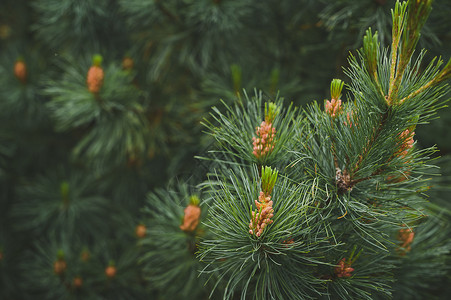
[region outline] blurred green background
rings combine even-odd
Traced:
[[[147,299],[157,288],[147,283],[137,262],[142,252],[137,244],[136,225],[151,221],[140,209],[147,205],[146,194],[173,182],[186,181],[194,185],[204,179],[209,166],[193,157],[206,152],[213,140],[203,133],[202,120],[209,117],[210,107],[219,104],[220,99],[230,104],[242,97],[245,89],[251,95],[256,88],[270,98],[278,95],[299,106],[328,98],[330,79],[337,78],[347,81],[342,68],[346,67],[348,54],[361,46],[362,37],[368,27],[378,31],[381,43],[388,47],[391,37],[391,10],[395,1],[385,0],[269,0],[265,1],[245,0],[2,0],[0,4],[0,299],[117,299]],[[437,145],[439,151],[435,163],[441,166],[442,176],[433,179],[430,200],[440,209],[450,208],[449,200],[451,168],[451,112],[445,107],[431,124],[418,127],[415,138],[418,147]],[[439,54],[446,60],[451,56],[451,4],[449,0],[436,0],[420,41],[420,47],[428,49],[426,63]],[[104,57],[101,65],[104,75],[101,91],[93,94],[87,89],[86,77],[96,53]],[[55,276],[57,261],[68,262],[63,276]],[[112,265],[118,270],[114,281],[104,272]],[[83,277],[83,290],[75,279]]]

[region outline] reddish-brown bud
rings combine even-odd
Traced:
[[[351,266],[351,264],[350,262],[346,262],[346,258],[342,258],[339,262],[337,266],[335,267],[334,271],[337,277],[342,278],[348,278],[352,276],[351,272],[355,271],[354,270]]]
[[[405,253],[410,251],[411,249],[411,245],[414,239],[415,234],[411,228],[404,228],[399,230],[397,238],[400,242],[400,249],[397,249],[402,253],[400,254],[405,254]]]
[[[145,225],[141,224],[139,224],[135,229],[135,233],[138,238],[144,238],[146,235],[146,229]]]
[[[405,156],[408,154],[409,148],[410,150],[413,146],[414,142],[413,135],[414,137],[415,133],[408,129],[405,129],[400,135],[400,139],[404,141],[403,142],[400,147],[397,153],[395,153],[399,156]]]
[[[190,204],[185,208],[184,213],[183,225],[180,225],[180,229],[187,232],[191,232],[195,230],[197,228],[199,221],[201,213],[201,208],[196,205]]]
[[[291,237],[291,239],[288,239],[281,242],[287,247],[290,247],[288,246],[294,243],[294,241]]]
[[[53,267],[54,273],[58,275],[62,275],[66,270],[67,269],[67,265],[64,259],[59,259],[55,261]]]
[[[267,195],[261,190],[258,201],[256,199],[255,202],[257,209],[255,212],[252,212],[252,216],[250,221],[249,228],[250,228],[249,233],[258,237],[261,236],[266,226],[272,224],[273,220],[270,219],[274,216],[274,211],[272,206],[273,202],[270,195]]]
[[[109,266],[105,269],[105,273],[108,278],[112,278],[116,276],[117,270],[115,266],[111,265]]]
[[[27,68],[25,62],[22,60],[17,60],[14,66],[14,74],[17,79],[23,83],[25,83],[27,78]]]
[[[274,149],[275,141],[275,137],[276,131],[272,124],[265,121],[263,121],[260,126],[256,128],[256,133],[257,137],[253,137],[253,153],[256,158],[261,158],[265,156],[269,153]]]
[[[327,114],[334,118],[338,116],[342,111],[342,103],[341,99],[332,99],[331,101],[327,100],[326,101],[325,106],[325,110]]]
[[[73,281],[73,286],[78,289],[82,287],[83,283],[83,281],[81,277],[79,276],[78,276],[74,278]]]
[[[86,84],[87,82],[88,89],[90,92],[95,94],[99,92],[103,84],[104,75],[104,71],[103,70],[100,66],[94,65],[92,66],[91,66],[89,70],[88,69]]]

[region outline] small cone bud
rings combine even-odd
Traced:
[[[186,232],[191,232],[195,230],[197,228],[199,221],[201,213],[201,209],[198,205],[190,204],[185,208],[184,213],[183,223],[184,224],[180,225],[180,229]]]
[[[67,266],[66,262],[64,258],[64,254],[63,250],[58,250],[57,255],[57,259],[54,263],[53,267],[54,271],[54,273],[58,275],[62,275],[66,270]]]
[[[331,100],[326,100],[325,106],[325,110],[327,114],[334,118],[338,116],[341,112],[342,111],[342,107],[341,105],[342,103],[340,99],[333,99]]]
[[[64,259],[59,259],[55,261],[53,266],[54,272],[54,273],[58,275],[62,275],[66,270],[67,269],[67,265]]]
[[[104,74],[103,70],[101,67],[97,66],[91,66],[88,72],[87,77],[87,83],[88,89],[90,92],[95,94],[99,92],[103,84]]]
[[[255,202],[257,208],[255,212],[252,212],[252,216],[250,221],[249,228],[250,228],[249,233],[258,237],[262,235],[264,230],[268,225],[273,223],[273,220],[270,219],[274,216],[274,211],[272,207],[273,203],[271,200],[271,196],[266,194],[262,191],[259,196],[258,201],[256,199]]]
[[[144,238],[146,235],[146,229],[145,225],[141,224],[140,224],[136,227],[135,232],[136,236],[139,238]]]
[[[101,63],[103,59],[102,56],[98,55],[94,55],[93,58],[93,64],[88,71],[86,81],[88,89],[90,92],[95,94],[99,92],[103,84],[104,74],[104,72],[101,66]]]
[[[78,276],[74,278],[73,281],[73,286],[77,289],[81,288],[83,284],[83,281],[81,277],[79,276]]]
[[[398,252],[399,251],[401,255],[404,255],[411,250],[411,245],[414,239],[415,234],[413,230],[410,228],[404,228],[399,230],[397,238],[400,242],[400,248],[398,248]]]
[[[279,109],[275,103],[271,102],[269,103],[265,103],[265,120],[256,129],[256,133],[257,137],[253,137],[253,155],[258,159],[264,158],[268,154],[274,149],[275,143],[275,138],[276,130],[273,126],[273,122],[275,118],[279,112]]]
[[[252,216],[250,221],[249,228],[250,228],[249,233],[258,237],[262,235],[265,228],[269,225],[273,223],[272,217],[274,216],[273,202],[271,199],[271,194],[277,179],[278,171],[266,166],[267,167],[262,167],[261,178],[261,188],[262,190],[258,198],[255,202],[257,208],[256,211],[252,212]]]
[[[264,120],[260,125],[260,126],[256,128],[256,133],[257,137],[253,137],[253,153],[255,157],[259,159],[264,157],[268,154],[274,149],[275,141],[275,137],[276,131],[272,123],[268,123]]]
[[[105,273],[108,278],[114,278],[116,276],[117,270],[115,266],[113,265],[108,266],[105,270]]]
[[[340,260],[338,264],[335,268],[334,271],[337,277],[344,278],[348,278],[352,276],[351,272],[355,271],[354,270],[351,266],[351,262],[346,262],[346,258],[344,258]]]
[[[14,66],[14,74],[17,79],[23,83],[25,83],[27,78],[27,68],[25,63],[23,60],[19,59],[20,60],[17,60]]]

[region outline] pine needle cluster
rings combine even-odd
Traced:
[[[258,93],[252,98],[245,97],[233,107],[225,106],[226,114],[214,107],[213,119],[217,122],[205,124],[217,141],[217,150],[211,151],[211,158],[219,165],[209,178],[205,187],[211,197],[209,213],[205,224],[211,233],[211,238],[202,240],[199,259],[208,264],[203,272],[219,273],[224,284],[224,299],[252,297],[258,299],[302,299],[328,297],[344,299],[362,299],[387,298],[393,295],[393,282],[401,279],[394,275],[401,273],[404,257],[409,257],[423,226],[439,219],[432,214],[423,195],[429,188],[428,177],[431,173],[430,157],[436,149],[417,149],[414,140],[415,126],[428,122],[443,104],[447,87],[441,83],[451,73],[448,63],[436,58],[421,70],[424,53],[413,56],[421,28],[430,13],[431,1],[397,2],[393,11],[392,48],[383,48],[379,45],[378,34],[367,31],[362,49],[349,57],[349,68],[345,71],[349,78],[347,102],[341,100],[343,84],[339,79],[331,82],[331,101],[325,101],[324,108],[316,102],[301,111],[291,106],[284,110],[281,101],[262,103],[262,95]],[[276,131],[271,148],[263,159],[253,151],[251,143],[255,127],[264,119],[263,112],[268,105],[276,105],[280,110],[273,124]],[[279,175],[272,194],[264,193],[269,178],[266,171],[270,167],[277,168]],[[445,243],[438,251],[434,259],[444,262],[449,243]],[[264,206],[259,193],[269,196]],[[426,273],[417,270],[425,276],[435,277],[436,272]],[[265,214],[268,204],[272,210]],[[257,222],[266,226],[256,227]],[[264,214],[266,219],[257,218]]]

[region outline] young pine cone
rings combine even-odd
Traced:
[[[24,61],[19,59],[20,60],[17,60],[14,66],[14,74],[17,79],[23,83],[25,83],[27,78],[27,69],[26,65]]]
[[[325,106],[325,110],[327,114],[334,118],[338,116],[341,113],[342,109],[342,103],[341,99],[332,99],[331,101],[327,100]]]
[[[346,258],[344,258],[340,260],[338,264],[335,268],[334,271],[337,277],[344,278],[348,278],[352,276],[352,274],[351,274],[354,270],[355,269],[351,267],[351,263],[350,262],[346,262]]]
[[[99,66],[94,65],[92,66],[91,66],[87,74],[87,78],[86,82],[88,87],[88,89],[90,92],[95,94],[99,92],[103,84],[104,74],[104,73],[103,69]]]
[[[197,228],[199,221],[201,213],[201,209],[198,205],[190,204],[185,208],[184,213],[185,213],[182,226],[180,224],[180,229],[186,232],[191,232],[195,230]]]
[[[269,153],[274,149],[274,143],[276,131],[273,127],[272,123],[268,123],[265,121],[263,121],[260,126],[256,128],[257,137],[253,137],[253,153],[255,157],[259,158],[263,157]]]

